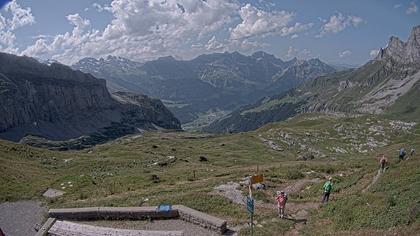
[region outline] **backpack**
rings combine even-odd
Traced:
[[[285,195],[280,195],[277,197],[277,201],[279,205],[283,206],[285,205],[287,200],[287,196]]]
[[[325,183],[324,186],[324,191],[329,192],[332,190],[332,183],[329,181]]]

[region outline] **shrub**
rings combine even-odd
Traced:
[[[304,177],[304,174],[298,170],[296,169],[291,169],[287,170],[286,174],[286,178],[289,179],[295,180],[296,179],[300,179]]]

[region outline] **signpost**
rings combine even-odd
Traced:
[[[252,196],[247,196],[247,210],[249,214],[250,218],[251,231],[251,235],[253,235],[253,229],[254,225],[253,222],[254,206],[254,198],[253,200]]]
[[[254,211],[254,200],[252,196],[252,185],[254,184],[263,182],[264,178],[263,179],[263,175],[259,174],[261,175],[257,175],[251,176],[251,177],[249,181],[249,196],[247,196],[247,210],[249,214],[250,218],[251,234],[252,235],[253,235],[254,227],[253,219]]]
[[[262,183],[264,180],[263,175],[259,174],[261,175],[255,175],[251,177],[250,182],[251,186],[253,184],[259,183]]]

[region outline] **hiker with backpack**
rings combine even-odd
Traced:
[[[288,198],[286,193],[283,191],[277,191],[276,202],[277,200],[278,208],[278,213],[279,217],[283,219],[285,215],[285,206],[287,202]]]
[[[380,172],[383,173],[384,173],[387,162],[387,160],[384,154],[382,154],[380,161]]]
[[[323,192],[324,190],[323,194],[322,203],[327,203],[329,200],[330,194],[332,190],[333,186],[332,182],[332,178],[330,176],[323,186]]]
[[[406,152],[404,148],[401,148],[399,151],[399,161],[405,160],[404,159],[406,155]]]

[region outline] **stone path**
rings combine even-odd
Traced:
[[[0,204],[0,227],[6,236],[24,236],[35,235],[36,232],[34,228],[35,225],[41,225],[45,219],[47,213],[47,209],[38,202],[32,201],[20,201],[16,202],[8,202]]]
[[[362,190],[362,193],[364,193],[368,191],[379,179],[382,174],[380,170],[378,170],[377,174],[374,176],[372,181],[366,188]]]
[[[232,182],[228,182],[228,183],[215,187],[213,192],[210,194],[218,195],[222,196],[230,200],[234,203],[241,205],[245,205],[246,199],[246,197],[241,193],[243,192],[240,190],[240,186],[241,187],[239,183]]]

